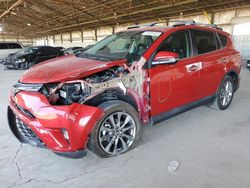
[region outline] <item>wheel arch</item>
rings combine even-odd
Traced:
[[[235,92],[238,88],[239,86],[239,76],[235,70],[231,70],[227,72],[226,75],[227,76],[229,76],[233,79],[235,88],[234,87]]]
[[[125,95],[124,92],[120,89],[116,88],[114,89],[108,89],[101,93],[95,96],[89,100],[85,102],[85,104],[93,106],[98,106],[105,102],[110,101],[114,101],[114,100],[118,101],[122,101],[127,103],[131,105],[138,113],[139,111],[139,105],[138,105],[136,100],[135,100],[134,96],[132,96],[128,91]]]

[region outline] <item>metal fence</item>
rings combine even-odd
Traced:
[[[243,60],[250,60],[250,35],[241,35],[239,36],[235,36],[233,37],[235,48],[240,51],[242,56]]]

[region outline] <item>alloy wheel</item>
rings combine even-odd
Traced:
[[[103,121],[103,122],[100,127],[98,140],[101,147],[107,154],[112,155],[118,155],[128,150],[129,148],[133,143],[135,139],[136,133],[136,125],[134,120],[128,113],[124,112],[115,112],[111,114]]]
[[[223,85],[220,93],[220,101],[222,106],[226,106],[231,102],[233,95],[233,85],[230,81],[226,81]]]

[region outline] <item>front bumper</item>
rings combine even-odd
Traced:
[[[9,105],[11,110],[15,116],[26,124],[39,138],[46,146],[54,152],[61,155],[68,157],[76,155],[81,154],[86,154],[85,150],[88,137],[97,121],[101,118],[103,114],[103,110],[97,107],[94,107],[82,104],[74,103],[70,105],[51,105],[45,96],[37,92],[19,91],[15,96],[11,93],[9,100]],[[63,129],[68,131],[68,139],[65,138],[62,131]],[[10,122],[10,126],[13,126]]]
[[[5,67],[5,68],[12,69],[18,69],[19,65],[14,62],[10,61],[4,61],[3,64]]]

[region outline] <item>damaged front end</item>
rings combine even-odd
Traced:
[[[65,81],[60,83],[40,84],[26,84],[18,83],[13,86],[13,90],[10,99],[9,118],[9,123],[12,131],[20,141],[32,144],[33,146],[48,147],[56,153],[66,156],[75,157],[82,156],[79,154],[85,153],[86,144],[89,136],[94,126],[103,115],[103,110],[98,106],[106,101],[113,100],[120,100],[128,103],[138,111],[140,119],[145,123],[149,120],[149,114],[150,110],[149,103],[149,93],[144,91],[149,91],[149,85],[147,81],[147,72],[143,70],[141,65],[146,62],[143,57],[131,67],[123,66],[115,66],[84,78],[71,81]]]
[[[50,104],[57,105],[69,105],[74,103],[85,104],[92,106],[98,106],[103,102],[109,100],[121,100],[126,102],[132,105],[139,113],[140,117],[145,124],[148,121],[150,108],[149,103],[149,84],[147,81],[147,72],[143,70],[141,65],[145,63],[145,59],[141,57],[141,60],[137,62],[131,67],[123,66],[116,66],[108,69],[86,77],[83,79],[79,79],[71,81],[67,81],[56,84],[48,84],[44,85],[41,91],[49,100]]]

